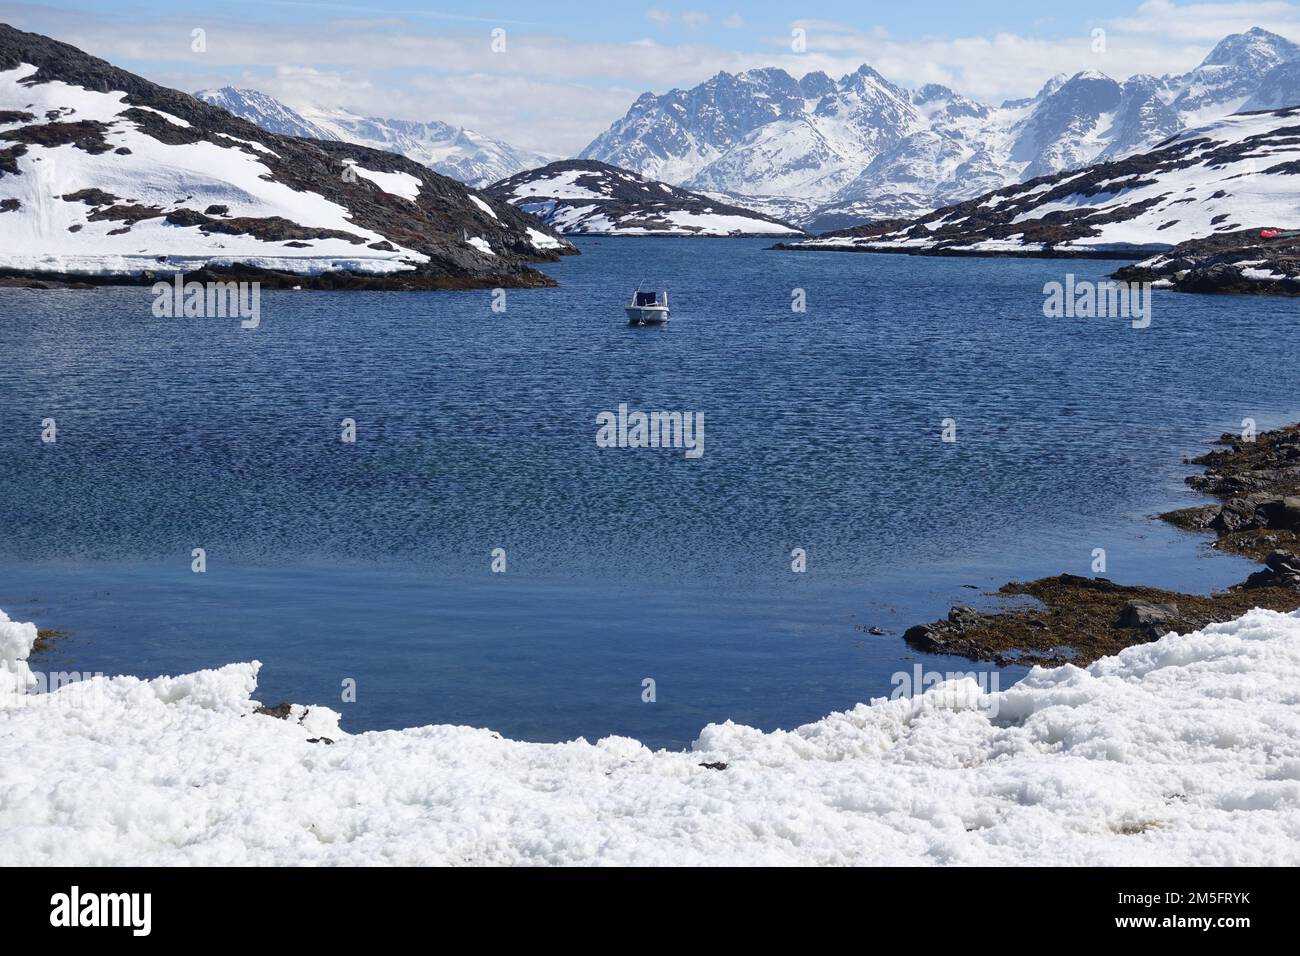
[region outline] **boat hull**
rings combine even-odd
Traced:
[[[663,324],[669,322],[669,309],[665,306],[629,306],[624,309],[631,325],[638,325]]]

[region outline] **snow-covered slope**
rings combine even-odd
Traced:
[[[1163,250],[1190,240],[1267,227],[1300,229],[1300,109],[1235,115],[1180,134],[1155,150],[1002,189],[914,220],[854,228],[799,243],[797,248],[963,253],[1012,253],[1092,254]]]
[[[625,115],[579,154],[691,189],[734,198],[817,231],[845,227],[865,220],[912,216],[1007,185],[1148,149],[1188,126],[1197,126],[1241,110],[1300,105],[1300,47],[1275,34],[1256,29],[1225,38],[1199,67],[1185,74],[1156,77],[1139,74],[1121,83],[1093,70],[1051,79],[1034,98],[989,107],[938,85],[904,90],[867,66],[836,81],[819,72],[797,80],[778,68],[720,74],[692,89],[642,95]]]
[[[665,184],[590,159],[558,162],[511,177],[488,188],[486,193],[534,215],[563,234],[714,236],[758,235],[791,237],[801,235],[801,231],[779,220]]]
[[[1233,622],[1131,648],[1086,668],[1035,669],[1012,689],[985,696],[973,680],[940,685],[919,699],[878,700],[789,731],[769,733],[729,723],[704,727],[691,752],[653,752],[628,737],[552,744],[513,742],[485,729],[441,726],[347,735],[330,708],[294,707],[286,720],[253,713],[258,663],[151,680],[99,677],[40,695],[24,693],[35,678],[26,659],[37,629],[0,618],[0,865],[335,864],[669,864],[1300,865],[1300,617],[1258,609]]]
[[[360,116],[343,110],[314,108],[295,110],[256,90],[225,88],[197,91],[195,96],[273,132],[289,135],[354,143],[401,154],[440,173],[477,187],[482,187],[518,172],[546,163],[551,157],[518,148],[468,129],[454,127],[438,121],[420,122]]]
[[[483,200],[466,187],[399,156],[344,144],[291,139],[268,132],[187,95],[158,86],[58,42],[0,24],[0,271],[51,277],[88,276],[148,279],[147,273],[250,267],[270,275],[384,277],[390,287],[459,287],[548,284],[547,278],[526,266],[526,259],[548,259],[572,247],[508,205]]]
[[[239,89],[227,86],[222,88],[196,91],[194,97],[223,109],[232,114],[280,135],[326,140],[339,139],[328,131],[310,122],[297,111],[266,94],[252,89]]]

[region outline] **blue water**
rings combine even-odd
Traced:
[[[970,662],[912,655],[900,633],[1009,580],[1090,568],[1093,548],[1106,548],[1110,578],[1205,592],[1243,578],[1250,567],[1148,517],[1192,502],[1181,459],[1250,416],[1264,428],[1300,417],[1294,302],[1157,293],[1148,330],[1117,319],[1043,319],[1044,282],[1102,277],[1115,263],[947,259],[768,252],[764,240],[585,240],[582,255],[546,267],[560,288],[508,292],[506,313],[493,313],[490,292],[419,294],[264,292],[258,331],[221,319],[155,320],[149,290],[43,291],[0,289],[0,609],[64,632],[46,667],[154,675],[255,658],[264,661],[259,697],[331,704],[353,730],[437,722],[467,723],[538,741],[625,734],[658,746],[685,747],[705,723],[729,718],[767,728],[794,726],[892,690],[890,676],[918,661],[935,671],[972,670]],[[689,461],[679,449],[598,449],[595,416],[624,402],[634,409],[704,412],[705,456]],[[675,318],[667,329],[626,328],[620,306],[642,276],[667,277]],[[356,445],[337,441],[344,416],[358,421]],[[958,442],[940,442],[940,421],[956,418]],[[506,549],[507,573],[490,573],[492,549]],[[42,419],[57,420],[57,443],[40,442]],[[191,573],[191,549],[206,549],[207,572]],[[807,573],[792,574],[790,551],[807,551]],[[790,311],[793,289],[807,290],[807,313]],[[344,678],[357,681],[356,703],[339,701]],[[642,679],[656,681],[656,702],[642,702]],[[1025,672],[1013,667],[1000,675],[1004,688]]]

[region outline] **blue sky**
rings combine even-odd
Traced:
[[[314,0],[229,0],[221,4],[188,0],[116,0],[109,11],[102,0],[46,0],[40,3],[0,4],[0,20],[66,40],[159,82],[187,90],[229,84],[259,88],[293,105],[341,107],[369,115],[441,120],[481,130],[516,144],[559,155],[573,154],[621,114],[641,92],[691,86],[717,72],[777,65],[797,76],[818,69],[839,77],[868,62],[901,86],[938,81],[986,102],[1032,94],[1054,74],[1092,68],[1121,79],[1135,73],[1182,72],[1196,65],[1222,36],[1259,25],[1300,41],[1300,4],[1274,1],[1198,3],[1169,0],[1092,0],[1087,4],[973,0],[897,3],[833,0],[734,2],[525,2],[433,3],[404,0],[321,2]],[[506,49],[493,52],[489,34],[493,28],[505,29]],[[791,30],[806,30],[807,50],[791,50]],[[206,30],[206,49],[196,54],[190,40],[193,29]],[[1094,29],[1106,30],[1106,49],[1100,53],[1092,45]]]
[[[773,33],[783,33],[788,23],[801,18],[831,20],[863,27],[882,27],[905,37],[936,33],[971,34],[1023,30],[1028,24],[1043,35],[1064,36],[1088,24],[1133,12],[1135,4],[1126,0],[1093,0],[1086,4],[1046,4],[1039,0],[1004,0],[994,3],[948,0],[925,3],[887,3],[846,0],[825,0],[803,5],[774,0],[682,3],[562,2],[539,3],[534,0],[505,0],[482,3],[433,3],[408,0],[321,2],[314,0],[228,0],[218,6],[230,17],[270,23],[290,23],[314,16],[397,15],[434,25],[513,24],[562,32],[578,38],[631,40],[652,33],[657,22],[649,11],[665,13],[680,27],[707,39],[731,42],[758,43]],[[135,18],[209,15],[217,5],[193,0],[114,0],[113,9],[120,17]],[[44,5],[102,15],[104,0],[67,0]],[[744,25],[723,26],[724,22],[738,16]]]
[[[1064,36],[1089,24],[1132,12],[1136,4],[1123,0],[1093,0],[1086,4],[1046,4],[1039,0],[1005,0],[983,4],[972,0],[939,0],[927,3],[891,3],[844,0],[825,0],[803,5],[775,0],[682,3],[560,2],[539,3],[534,0],[505,0],[482,3],[434,3],[406,0],[327,2],[312,0],[228,0],[219,7],[230,17],[269,23],[290,23],[314,16],[396,15],[433,25],[512,24],[561,32],[578,38],[631,40],[656,33],[652,10],[668,15],[668,22],[708,40],[757,44],[799,18],[831,20],[863,27],[881,27],[902,36],[920,36],[933,33],[972,34],[1024,30],[1027,24],[1043,35]],[[115,0],[112,7],[118,15],[135,19],[165,16],[201,16],[210,14],[217,5],[193,0]],[[103,0],[70,0],[45,4],[100,15],[105,7]]]

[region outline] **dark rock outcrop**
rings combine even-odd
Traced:
[[[1216,549],[1263,560],[1274,552],[1289,549],[1300,551],[1300,425],[1291,427],[1249,435],[1226,433],[1216,443],[1222,447],[1188,462],[1205,466],[1205,472],[1186,478],[1188,486],[1218,499],[1220,503],[1175,511],[1161,515],[1164,520],[1188,530],[1214,532]]]
[[[1224,294],[1300,295],[1300,236],[1265,237],[1266,230],[1257,227],[1181,243],[1166,253],[1120,268],[1113,278],[1131,282],[1164,282],[1177,291]]]

